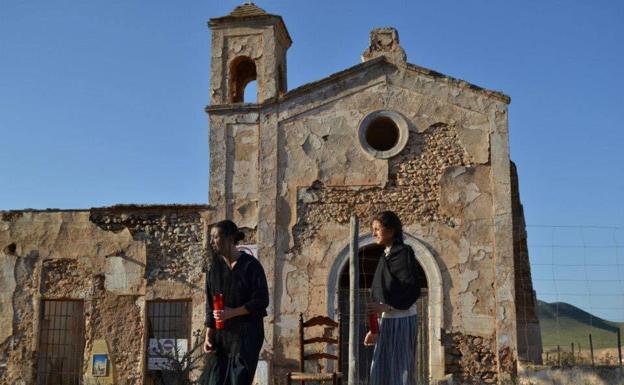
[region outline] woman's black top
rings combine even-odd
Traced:
[[[222,293],[225,307],[233,308],[244,306],[250,314],[229,319],[224,322],[224,328],[216,330],[214,338],[214,348],[217,354],[210,354],[207,358],[206,365],[198,383],[204,385],[251,385],[258,361],[259,354],[264,340],[263,318],[267,315],[266,309],[269,303],[267,281],[263,268],[257,259],[245,253],[241,253],[237,261],[231,270],[221,256],[215,258],[206,278],[206,326],[213,328],[216,326],[212,312],[214,294]]]
[[[395,243],[391,248],[388,255],[382,254],[379,260],[372,283],[372,295],[374,300],[390,305],[396,309],[405,310],[409,308],[417,300],[420,295],[420,288],[426,285],[424,273],[415,258],[414,252],[411,247],[402,243]]]
[[[269,298],[267,282],[263,267],[257,259],[242,252],[232,270],[220,256],[215,258],[206,278],[206,318],[205,325],[212,328],[216,327],[213,312],[213,299],[215,294],[222,292],[225,306],[231,308],[244,306],[250,314],[229,319],[224,322],[224,328],[216,331],[215,340],[217,354],[233,355],[241,353],[241,344],[259,344],[258,349],[262,345],[263,333],[263,319],[267,314],[266,309],[269,303]]]

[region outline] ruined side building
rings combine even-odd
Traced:
[[[373,243],[367,220],[379,210],[395,210],[403,220],[407,243],[413,247],[428,282],[420,300],[418,376],[433,384],[453,379],[457,383],[507,383],[514,378],[519,361],[539,361],[541,349],[516,172],[509,158],[508,123],[509,97],[407,62],[396,29],[374,29],[360,64],[292,90],[287,89],[287,51],[292,42],[282,18],[248,3],[238,7],[227,16],[211,19],[212,51],[209,115],[210,135],[210,205],[118,206],[80,210],[25,210],[0,212],[0,384],[86,383],[151,384],[162,372],[152,370],[147,351],[155,340],[182,339],[190,351],[194,345],[193,332],[204,330],[204,275],[210,224],[229,217],[245,230],[248,247],[256,252],[266,271],[270,287],[271,305],[265,322],[266,338],[256,379],[263,384],[282,384],[287,371],[296,368],[298,317],[326,314],[347,323],[349,288],[348,263],[351,214],[362,220],[359,242],[362,247],[359,297],[365,302],[378,253],[366,245]],[[254,79],[257,83],[257,103],[244,103],[244,89]],[[362,380],[366,377],[371,351],[361,348],[359,361]],[[101,368],[106,375],[94,377]]]

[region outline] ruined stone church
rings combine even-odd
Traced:
[[[266,336],[256,380],[260,384],[283,384],[285,373],[298,367],[298,316],[328,315],[348,326],[350,216],[357,215],[362,224],[358,239],[361,249],[359,298],[365,303],[379,253],[374,247],[367,220],[380,210],[394,210],[403,221],[407,244],[412,245],[427,282],[419,303],[418,377],[425,383],[507,383],[515,378],[519,363],[540,361],[541,347],[516,170],[509,157],[508,96],[407,62],[397,31],[391,28],[373,29],[359,64],[289,91],[287,84],[287,51],[292,41],[283,19],[247,2],[225,16],[211,19],[212,51],[208,113],[210,166],[209,205],[129,205],[73,210],[20,210],[0,212],[0,384],[152,384],[165,375],[150,352],[155,343],[174,340],[184,352],[191,352],[204,327],[205,307],[204,282],[210,224],[229,217],[246,232],[245,246],[262,262],[269,282],[271,303],[265,323]],[[359,381],[365,381],[372,351],[361,347]],[[245,87],[256,81],[257,101],[244,102]],[[346,374],[346,353],[339,368]]]

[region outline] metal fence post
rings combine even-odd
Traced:
[[[592,367],[596,366],[595,365],[594,356],[594,352],[593,347],[592,336],[590,332],[589,337],[590,351]]]

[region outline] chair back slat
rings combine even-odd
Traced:
[[[316,360],[325,359],[338,360],[338,356],[332,354],[326,353],[320,352],[322,353],[312,353],[304,355],[304,360]]]
[[[338,322],[335,321],[328,317],[324,316],[316,316],[308,320],[303,323],[303,327],[306,328],[314,326],[320,326],[337,327],[339,326]]]
[[[322,337],[312,337],[314,338],[304,339],[303,343],[305,344],[320,343],[334,344],[338,344],[339,342],[338,338]]]

